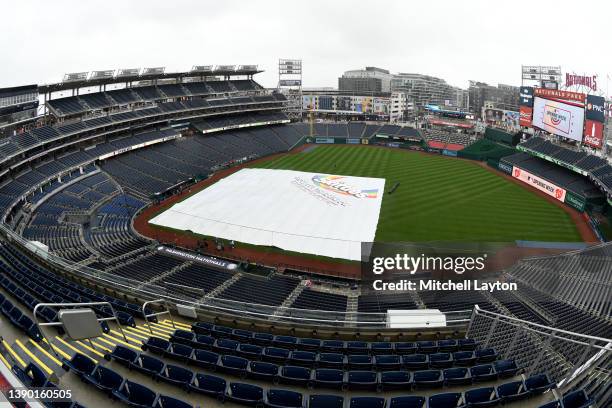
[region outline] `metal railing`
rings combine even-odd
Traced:
[[[467,337],[473,338],[480,343],[482,347],[493,347],[505,358],[513,358],[520,367],[524,368],[526,375],[545,373],[553,380],[558,383],[560,392],[564,393],[577,388],[582,388],[602,406],[612,406],[612,391],[607,385],[612,374],[612,339],[587,335],[534,323],[482,309],[475,305],[467,332]]]

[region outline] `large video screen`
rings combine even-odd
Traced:
[[[533,116],[532,125],[551,133],[578,141],[582,140],[584,117],[584,108],[552,100],[536,97],[534,101]]]

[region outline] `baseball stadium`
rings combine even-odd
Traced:
[[[344,73],[338,91],[302,89],[302,59],[278,59],[278,86],[264,86],[259,79],[266,71],[258,65],[198,65],[174,72],[161,67],[68,73],[60,81],[0,88],[0,398],[9,407],[96,407],[104,405],[165,408],[238,406],[302,408],[445,408],[497,406],[567,408],[612,406],[611,368],[612,364],[612,170],[609,101],[578,75],[562,75],[561,68],[522,66],[523,85],[502,92],[515,93],[516,111],[482,105],[479,109],[426,99],[399,86],[389,94],[342,89],[363,78]],[[387,266],[394,255],[414,261],[407,267]],[[396,118],[393,105],[402,98],[410,101]],[[453,263],[453,269],[424,263],[430,259]],[[390,72],[368,66],[373,80]],[[397,290],[380,290],[374,282],[387,282]],[[469,91],[477,95],[485,86],[471,83]],[[385,272],[371,268],[378,258]]]

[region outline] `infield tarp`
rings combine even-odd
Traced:
[[[361,260],[361,243],[374,241],[385,184],[385,179],[334,175],[283,170],[259,169],[242,169],[172,207],[149,221],[152,224],[214,237],[258,245],[272,246],[291,251],[354,260]]]

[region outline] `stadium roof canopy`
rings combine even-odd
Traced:
[[[150,80],[180,79],[193,77],[212,76],[221,76],[225,77],[238,76],[251,76],[264,71],[257,68],[257,65],[220,65],[214,66],[210,65],[208,66],[194,66],[190,71],[167,73],[163,67],[148,68],[140,69],[140,68],[99,71],[75,73],[66,74],[61,82],[56,83],[39,85],[38,89],[40,93],[48,93],[93,86]]]

